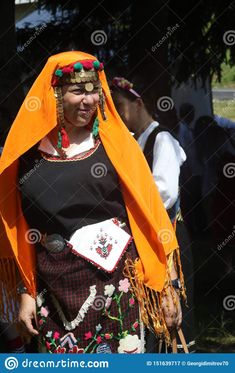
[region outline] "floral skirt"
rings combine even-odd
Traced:
[[[43,247],[39,247],[37,254],[38,289],[37,304],[37,312],[40,335],[40,342],[39,351],[54,353],[144,353],[144,330],[139,318],[139,308],[128,279],[124,277],[123,272],[124,264],[127,257],[134,260],[138,257],[135,245],[131,242],[113,273],[104,272],[82,258],[74,255],[68,246],[61,253],[49,253]]]

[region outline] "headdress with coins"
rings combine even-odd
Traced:
[[[99,105],[103,119],[105,120],[106,118],[104,107],[105,103],[104,95],[102,91],[102,87],[100,82],[98,72],[103,71],[103,64],[97,60],[81,60],[63,67],[56,69],[53,75],[52,81],[52,85],[54,88],[57,106],[57,116],[59,124],[58,138],[57,147],[60,149],[64,148],[68,148],[70,144],[68,135],[65,130],[64,115],[63,109],[62,90],[63,85],[80,83],[84,83],[84,88],[86,92],[92,92],[95,86],[99,85]],[[98,127],[99,123],[97,117],[94,121],[92,129],[93,136],[96,138],[98,135]]]

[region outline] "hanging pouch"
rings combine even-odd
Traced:
[[[69,241],[72,246],[71,251],[72,253],[81,257],[88,261],[100,269],[110,273],[114,271],[119,261],[126,250],[129,244],[132,240],[132,238],[126,231],[121,228],[122,224],[117,219],[113,218],[94,224],[83,227],[77,230],[72,236]]]

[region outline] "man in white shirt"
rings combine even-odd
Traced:
[[[161,126],[155,119],[154,107],[148,99],[134,90],[132,84],[124,78],[115,77],[110,85],[113,99],[118,112],[127,127],[134,135],[143,151],[151,170],[165,207],[173,223],[176,219],[176,215],[179,210],[179,184],[180,168],[186,159],[186,154],[174,136],[170,133],[168,129]],[[195,343],[193,332],[193,322],[192,313],[188,312],[189,317],[183,327],[185,333],[185,326],[188,330],[185,335],[189,348],[193,351]],[[151,334],[147,335],[146,346],[146,352],[156,352],[154,349],[156,342]],[[190,252],[183,255],[187,260],[187,268],[185,268],[188,273],[188,277],[192,278],[191,255],[190,244],[186,247]],[[190,283],[186,285],[188,289],[193,287],[192,279]],[[190,302],[193,298],[192,295]]]
[[[180,167],[186,159],[186,155],[179,143],[167,130],[159,132],[156,136],[153,151],[153,158],[152,173],[166,209],[170,209],[177,201],[179,189],[179,181]],[[154,120],[154,115],[148,105],[138,93],[131,88],[132,84],[123,78],[114,78],[111,85],[112,94],[115,105],[122,119],[130,131],[134,133],[137,140],[143,151],[146,144],[147,139],[154,129],[159,126],[158,122]]]
[[[159,191],[165,207],[168,211],[175,203],[177,201],[179,189],[179,181],[180,167],[186,159],[184,151],[177,140],[167,131],[161,131],[156,135],[153,150],[153,154],[152,173]],[[152,121],[148,127],[141,133],[137,140],[143,151],[144,150],[148,137],[159,124],[158,122]]]

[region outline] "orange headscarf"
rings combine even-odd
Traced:
[[[108,119],[103,121],[100,111],[98,111],[100,137],[108,156],[116,170],[119,176],[125,203],[132,232],[138,252],[140,258],[136,264],[139,278],[148,287],[157,291],[162,291],[166,274],[166,256],[178,247],[172,226],[164,207],[149,168],[137,143],[121,120],[114,106],[104,72],[100,71],[99,76],[106,99],[105,111]],[[2,265],[13,258],[30,293],[35,296],[35,249],[25,238],[29,228],[22,213],[20,195],[17,185],[17,177],[19,157],[26,152],[43,138],[57,125],[56,108],[56,101],[51,83],[53,73],[57,69],[79,60],[92,59],[96,60],[94,56],[80,52],[72,51],[51,56],[27,95],[11,128],[5,144],[0,162],[0,211],[3,224],[1,237],[0,254],[0,261]]]

